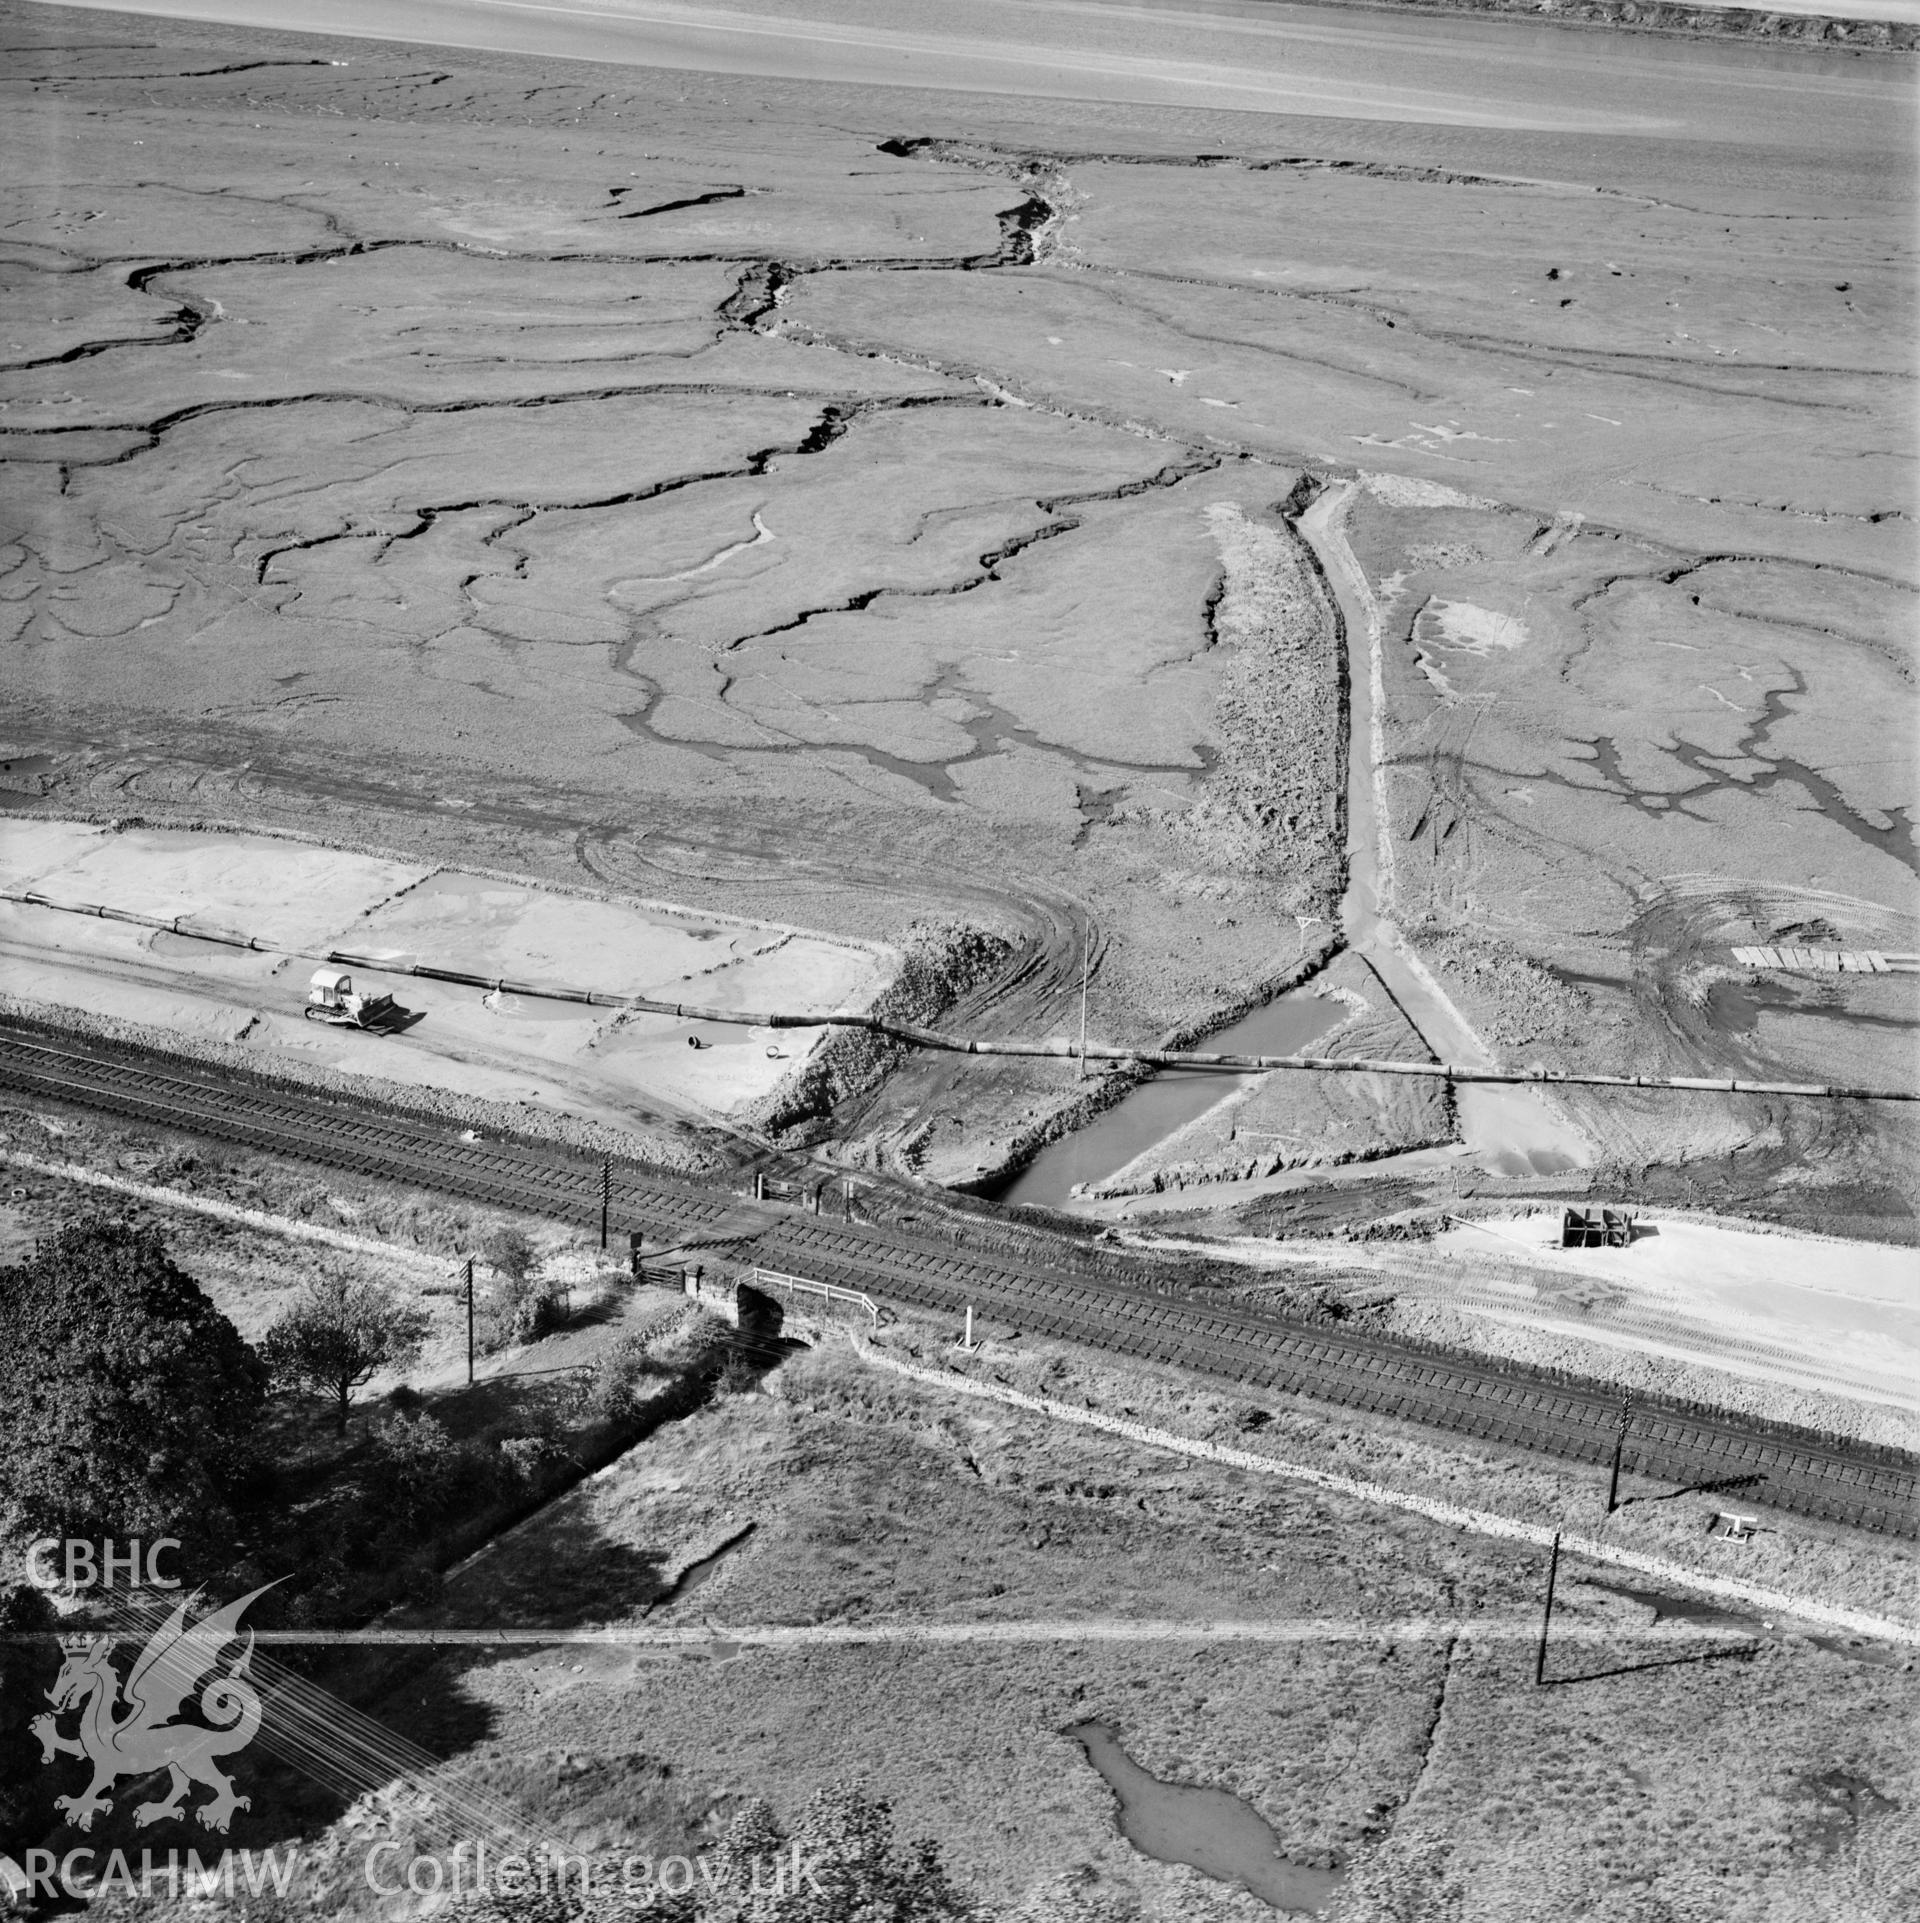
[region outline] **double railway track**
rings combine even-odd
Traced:
[[[1286,1324],[1269,1315],[953,1255],[889,1231],[802,1218],[778,1223],[754,1244],[758,1257],[775,1266],[911,1305],[956,1312],[967,1305],[1026,1330],[1200,1372],[1243,1387],[1250,1395],[1296,1394],[1505,1446],[1596,1465],[1610,1462],[1620,1418],[1620,1399],[1606,1390],[1480,1364],[1460,1352],[1428,1352],[1366,1336]],[[1630,1471],[1679,1486],[1731,1486],[1747,1502],[1891,1534],[1920,1536],[1915,1464],[1742,1419],[1640,1400],[1630,1427],[1624,1459]]]
[[[980,1255],[907,1230],[766,1209],[737,1238],[741,1258],[910,1306],[958,1315],[966,1306],[1026,1331],[1199,1372],[1259,1397],[1290,1393],[1520,1450],[1598,1466],[1611,1458],[1621,1409],[1613,1392],[1448,1351],[1430,1351],[1169,1292],[1146,1271],[1137,1281],[1073,1272],[1044,1260]],[[172,1060],[133,1056],[101,1043],[0,1029],[0,1087],[258,1150],[573,1222],[598,1222],[602,1162],[558,1145],[468,1139],[451,1123]],[[1896,1452],[1846,1444],[1740,1416],[1641,1398],[1627,1440],[1627,1468],[1671,1485],[1735,1488],[1746,1503],[1920,1540],[1920,1461]],[[740,1197],[616,1161],[609,1182],[613,1226],[665,1240],[691,1240],[740,1220]]]

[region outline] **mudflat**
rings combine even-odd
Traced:
[[[1911,978],[1754,970],[1733,949],[1772,941],[1915,950],[1912,105],[1903,57],[1269,5],[665,7],[363,6],[64,9],[7,5],[4,402],[7,799],[39,814],[259,826],[905,947],[933,957],[940,1004],[978,1035],[1067,1032],[1080,1012],[1113,1041],[1197,1037],[1303,973],[1339,926],[1406,1050],[1468,1059],[1895,1084],[1916,1074]],[[1891,1112],[1603,1096],[1417,1116],[1362,1085],[1322,1128],[1278,1080],[1243,1118],[1278,1168],[1423,1148],[1461,1126],[1478,1170],[1596,1169],[1898,1236],[1912,1223],[1912,1131]],[[848,1160],[983,1184],[1116,1091],[1053,1066],[911,1059],[826,1114],[785,1116]],[[1218,1197],[1259,1171],[1228,1109],[1140,1160],[1129,1183]]]

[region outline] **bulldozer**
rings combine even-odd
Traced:
[[[324,966],[311,975],[307,1001],[303,1013],[306,1019],[329,1024],[376,1030],[389,1018],[397,1013],[397,1006],[389,994],[362,995],[355,991],[349,973]]]

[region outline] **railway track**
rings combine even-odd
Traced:
[[[1138,1281],[1069,1272],[1045,1262],[967,1252],[910,1231],[770,1210],[738,1250],[742,1258],[914,1307],[957,1314],[966,1307],[1038,1335],[1063,1338],[1125,1357],[1173,1364],[1237,1386],[1253,1398],[1290,1393],[1507,1447],[1597,1466],[1611,1460],[1620,1411],[1613,1392],[1439,1351],[1289,1321],[1238,1305],[1204,1302]],[[574,1222],[598,1223],[603,1169],[598,1159],[554,1145],[465,1139],[455,1125],[177,1061],[129,1055],[100,1043],[0,1030],[0,1087],[253,1149]],[[1737,1488],[1740,1502],[1920,1540],[1920,1461],[1891,1451],[1854,1447],[1738,1416],[1641,1399],[1627,1440],[1626,1467],[1663,1483]],[[669,1240],[697,1237],[740,1213],[741,1198],[615,1161],[610,1179],[613,1226]]]
[[[293,1090],[170,1059],[163,1066],[88,1042],[31,1038],[0,1027],[0,1086],[76,1104],[129,1119],[378,1178],[410,1182],[440,1193],[571,1221],[598,1220],[602,1163],[588,1155],[560,1147],[505,1140],[467,1140],[454,1124],[382,1109],[353,1098]],[[645,1217],[689,1234],[710,1227],[728,1214],[738,1199],[614,1161],[611,1216],[616,1224]]]
[[[1619,1398],[1606,1390],[1485,1366],[1458,1352],[1431,1353],[1358,1335],[1289,1325],[1270,1316],[954,1255],[886,1231],[802,1218],[778,1224],[754,1244],[768,1264],[907,1304],[957,1312],[966,1305],[1037,1334],[1061,1337],[1126,1356],[1170,1363],[1239,1385],[1253,1396],[1289,1392],[1498,1444],[1598,1466],[1610,1462],[1620,1414]],[[1628,1435],[1625,1459],[1629,1471],[1681,1486],[1735,1484],[1740,1501],[1908,1537],[1920,1535],[1914,1462],[1881,1460],[1882,1451],[1851,1451],[1730,1415],[1713,1415],[1640,1401]]]

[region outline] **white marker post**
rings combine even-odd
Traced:
[[[1090,966],[1090,928],[1083,928],[1083,972],[1080,1005],[1080,1037],[1077,1079],[1084,1079],[1087,1056],[1087,1027],[1088,989]]]

